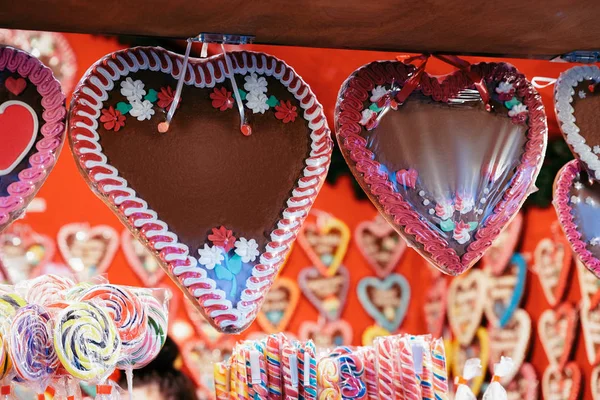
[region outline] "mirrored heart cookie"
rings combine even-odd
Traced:
[[[587,300],[584,296],[580,304],[580,316],[583,334],[583,338],[588,362],[593,366],[600,365],[600,296],[600,292],[598,292],[591,300]]]
[[[233,333],[242,331],[253,321],[323,183],[330,160],[332,145],[324,111],[307,84],[285,63],[267,54],[242,51],[222,54],[203,59],[191,59],[183,72],[183,57],[159,48],[144,47],[124,50],[111,54],[94,64],[79,84],[73,97],[69,129],[72,151],[84,177],[94,191],[144,245],[160,259],[161,266],[185,294],[217,329]],[[165,134],[159,134],[171,105],[176,112]],[[178,79],[183,81],[180,101],[173,105]]]
[[[2,272],[6,274],[6,280],[14,284],[34,277],[40,274],[44,273],[44,267],[50,263],[54,256],[56,247],[54,241],[48,236],[35,232],[31,226],[19,223],[14,223],[0,234],[0,263],[3,268]]]
[[[0,45],[0,231],[4,230],[8,225],[23,213],[52,170],[60,152],[64,140],[66,111],[65,100],[60,84],[54,77],[51,70],[30,54],[14,48]]]
[[[356,227],[355,232],[354,239],[360,251],[378,277],[383,278],[393,272],[406,249],[406,244],[392,227],[378,214],[373,221],[363,221]]]
[[[331,321],[339,319],[345,307],[349,288],[349,272],[344,266],[340,266],[334,276],[322,276],[317,268],[311,267],[301,270],[298,276],[298,283],[304,295],[309,301],[319,312],[321,316]]]

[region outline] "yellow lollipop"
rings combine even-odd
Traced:
[[[4,380],[12,369],[12,364],[11,359],[8,353],[7,344],[4,339],[0,333],[0,381]]]

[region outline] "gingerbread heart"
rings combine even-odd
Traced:
[[[423,307],[424,316],[426,324],[427,330],[432,336],[437,338],[442,336],[446,318],[447,306],[448,282],[445,276],[439,276],[434,278],[425,293],[425,301]]]
[[[494,275],[500,275],[509,264],[510,260],[519,241],[521,232],[523,225],[523,217],[522,213],[518,213],[507,227],[494,241],[492,245],[485,253],[482,259],[485,269],[490,271]]]
[[[144,245],[134,238],[128,230],[124,230],[121,236],[121,245],[127,260],[132,269],[147,287],[154,287],[164,276],[164,272],[161,268],[158,260]]]
[[[186,296],[183,301],[185,310],[197,333],[207,347],[212,348],[217,346],[222,342],[227,340],[227,336],[222,332],[215,329],[197,309],[193,303]]]
[[[291,318],[295,311],[300,297],[300,291],[296,282],[288,278],[282,277],[278,277],[266,296],[262,307],[257,317],[257,321],[265,332],[270,333],[274,333],[283,332],[287,327]]]
[[[468,72],[458,71],[440,78],[432,76],[403,62],[372,62],[354,72],[341,88],[335,114],[336,134],[340,148],[356,179],[385,218],[422,256],[446,273],[456,275],[473,266],[514,217],[530,192],[540,169],[547,138],[546,118],[541,98],[525,77],[512,66],[502,63],[483,63],[471,65]],[[476,75],[481,78],[479,89],[487,88],[488,103],[484,104],[470,77]],[[414,90],[407,98],[406,86]]]
[[[311,267],[301,270],[298,276],[298,283],[303,293],[310,302],[319,312],[322,316],[331,321],[339,319],[345,306],[349,287],[349,274],[347,270],[344,266],[340,266],[334,276],[322,276],[317,268]]]
[[[511,320],[515,312],[518,308],[524,295],[527,272],[527,265],[525,260],[521,254],[515,253],[511,259],[508,267],[500,275],[495,276],[489,271],[487,281],[487,289],[488,295],[485,299],[485,313],[489,322],[495,326],[502,328]]]
[[[592,366],[596,366],[600,364],[600,338],[598,334],[600,330],[600,304],[596,296],[591,302],[584,298],[581,300],[580,315],[584,342],[588,361]]]
[[[568,400],[575,400],[579,399],[582,385],[582,375],[580,367],[574,362],[570,362],[562,369],[557,366],[553,365],[548,366],[544,372],[542,379],[542,394],[545,399]]]
[[[590,271],[586,268],[580,260],[576,258],[575,262],[578,278],[580,290],[581,298],[586,300],[590,304],[596,293],[600,292],[600,280]]]
[[[455,377],[462,376],[465,363],[469,358],[479,358],[484,366],[490,361],[490,345],[487,330],[483,327],[479,327],[477,330],[472,342],[467,345],[463,345],[457,340],[454,341],[452,353],[452,371]],[[470,381],[469,385],[474,394],[477,395],[480,391],[485,378],[485,373],[483,373],[479,376],[474,378]]]
[[[540,280],[544,294],[549,304],[553,307],[557,305],[564,297],[569,280],[569,276],[572,260],[572,253],[567,240],[559,227],[558,222],[554,222],[551,229],[554,238],[546,238],[541,240],[536,247],[534,253],[534,264],[533,268]]]
[[[489,368],[493,371],[494,363],[502,357],[511,357],[514,363],[514,367],[511,373],[502,377],[500,381],[503,386],[506,386],[514,377],[523,363],[526,357],[530,342],[532,329],[530,316],[524,309],[518,309],[506,326],[502,328],[493,326],[488,327],[489,340],[490,344],[490,361]]]
[[[452,280],[449,287],[447,311],[449,324],[452,331],[459,343],[465,346],[469,345],[476,333],[482,318],[484,310],[484,299],[486,295],[486,281],[485,274],[479,270],[473,270],[465,274]]]
[[[228,359],[231,354],[231,348],[223,347],[218,349],[207,347],[205,342],[198,340],[192,340],[183,345],[182,353],[183,362],[190,374],[196,385],[204,389],[208,392],[214,394],[214,364]]]
[[[65,98],[58,81],[54,78],[50,69],[41,64],[39,60],[24,52],[11,47],[0,46],[0,232],[22,214],[50,173],[57,159],[64,140],[66,110],[65,105]]]
[[[307,220],[302,231],[299,233],[298,242],[310,259],[313,264],[323,276],[334,276],[339,268],[346,253],[350,238],[350,231],[347,225],[342,221],[325,212],[313,209],[311,218]]]
[[[331,322],[325,322],[323,321],[318,323],[310,321],[305,321],[300,325],[298,333],[298,338],[303,341],[309,340],[313,340],[317,348],[324,349],[332,349],[339,346],[352,344],[353,334],[352,326],[347,322],[342,320]]]
[[[590,382],[592,397],[593,400],[600,400],[600,366],[596,366],[592,371],[591,375]]]
[[[360,223],[355,230],[355,241],[362,254],[378,277],[383,278],[393,272],[406,249],[406,244],[392,227],[378,214],[373,221],[365,221]]]
[[[532,365],[528,363],[524,363],[521,367],[516,375],[506,388],[507,394],[507,400],[538,400],[539,394],[539,384],[536,372]]]
[[[550,364],[557,365],[561,368],[566,364],[570,356],[575,340],[578,318],[577,311],[570,303],[563,303],[555,310],[549,309],[544,311],[540,316],[538,322],[538,334]]]
[[[97,195],[106,202],[139,241],[160,258],[162,267],[214,326],[230,333],[239,332],[250,325],[300,229],[324,180],[330,160],[332,144],[323,110],[308,86],[289,66],[273,57],[262,53],[234,52],[199,60],[190,60],[183,78],[184,83],[177,111],[165,134],[158,134],[158,126],[165,128],[165,115],[173,103],[175,89],[182,72],[183,57],[158,48],[134,48],[114,53],[97,62],[79,84],[73,97],[69,128],[72,151],[83,175]]]
[[[86,223],[71,223],[60,228],[57,237],[58,248],[63,258],[81,281],[89,280],[93,276],[100,275],[106,272],[110,265],[119,246],[119,235],[112,227],[105,225],[99,225],[92,227]]]
[[[410,301],[411,292],[409,284],[405,277],[399,274],[392,274],[381,280],[374,277],[367,277],[358,282],[357,291],[358,297],[363,307],[378,325],[391,332],[395,332],[400,326],[406,315]]]
[[[53,259],[55,252],[55,243],[50,237],[37,233],[28,225],[15,223],[0,234],[0,264],[2,265],[8,281],[14,284],[34,277],[43,273],[45,266]]]
[[[600,278],[600,227],[597,227],[595,221],[600,217],[600,184],[593,180],[583,168],[583,162],[578,160],[572,160],[562,167],[558,173],[554,185],[554,205],[557,212],[559,221],[572,249],[587,268]]]

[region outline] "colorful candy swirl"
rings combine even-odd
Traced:
[[[66,291],[75,285],[71,279],[53,274],[49,274],[47,275],[43,275],[32,280],[27,291],[26,299],[30,303],[44,306],[61,301],[66,299]]]
[[[318,396],[318,400],[338,400],[342,398],[338,387],[339,375],[337,360],[331,357],[327,357],[320,360],[317,367],[318,384],[321,389]]]

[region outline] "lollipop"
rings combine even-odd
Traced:
[[[66,299],[66,291],[75,285],[71,279],[53,274],[46,275],[43,275],[32,280],[28,288],[26,298],[29,303],[37,304],[45,306],[54,302]]]
[[[113,371],[120,356],[121,350],[121,343],[116,326],[106,311],[92,302],[87,301],[72,304],[59,313],[54,331],[54,343],[57,355],[65,369],[76,378],[83,380],[102,380]]]
[[[23,298],[18,295],[14,293],[4,294],[0,295],[0,319],[4,320],[13,317],[18,309],[28,304]]]
[[[215,390],[216,400],[229,400],[229,391],[227,390],[228,376],[229,371],[225,362],[214,363],[214,372]]]
[[[435,339],[431,347],[431,352],[433,368],[433,382],[435,397],[436,400],[449,400],[447,370],[444,344],[442,339]]]
[[[304,362],[310,366],[304,368],[308,368],[308,374],[304,375],[303,379],[303,383],[304,393],[305,400],[316,400],[317,396],[317,369],[316,348],[312,340],[310,340],[305,343],[304,348]]]
[[[10,357],[8,353],[7,343],[6,343],[4,338],[0,333],[0,381],[4,380],[8,375],[12,368],[12,362]]]
[[[66,290],[65,297],[68,300],[77,300],[80,298],[82,294],[94,286],[91,283],[87,282],[81,282],[73,286]]]
[[[338,385],[339,377],[339,373],[337,361],[333,358],[329,357],[325,357],[318,362],[317,369],[318,384],[321,389],[318,395],[318,400],[336,400],[341,399],[341,396]]]
[[[404,394],[404,398],[407,400],[421,400],[422,396],[420,383],[417,379],[417,376],[414,367],[414,361],[411,343],[409,337],[405,336],[400,339],[400,366],[402,379],[402,383]]]

